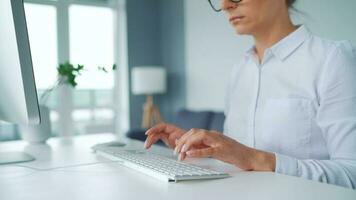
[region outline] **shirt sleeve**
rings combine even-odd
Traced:
[[[321,77],[319,96],[320,105],[317,112],[316,122],[322,131],[323,137],[327,145],[329,155],[329,159],[325,160],[302,160],[276,153],[276,172],[283,174],[301,177],[322,182],[329,183],[356,189],[356,58],[352,45],[348,42],[342,42],[334,49],[326,59],[326,65]]]

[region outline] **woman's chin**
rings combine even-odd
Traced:
[[[245,26],[241,25],[235,25],[234,28],[236,33],[240,35],[249,35],[251,33],[250,29]]]

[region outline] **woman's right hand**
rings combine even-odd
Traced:
[[[147,149],[149,148],[160,139],[169,147],[173,149],[175,148],[176,144],[176,140],[177,140],[186,132],[185,130],[173,125],[164,123],[162,123],[153,127],[146,131],[145,135],[147,135],[147,136],[144,147]]]

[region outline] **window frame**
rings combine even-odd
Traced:
[[[121,133],[125,133],[129,128],[129,98],[128,75],[127,31],[126,10],[126,0],[24,0],[25,3],[55,6],[57,13],[57,54],[58,62],[62,63],[70,60],[69,18],[69,9],[71,5],[78,5],[100,7],[111,8],[114,12],[114,18],[113,23],[114,31],[114,60],[120,70],[116,70],[114,75],[113,104],[105,108],[112,108],[114,112],[114,132],[120,136],[118,137],[124,137]],[[63,87],[58,90],[60,104],[56,109],[59,115],[58,124],[59,122],[59,136],[64,136],[73,135],[74,131],[72,116],[72,112],[76,109],[82,109],[83,107],[78,108],[74,107],[73,98],[73,91],[68,87]],[[92,104],[86,108],[90,110],[94,109]]]

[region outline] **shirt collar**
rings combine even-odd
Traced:
[[[275,44],[271,47],[267,49],[266,48],[266,52],[271,51],[275,56],[281,60],[283,60],[296,50],[307,38],[311,35],[309,31],[305,26],[306,25],[302,25],[298,27],[298,29],[293,32]],[[250,56],[255,54],[255,46],[253,46],[246,52],[246,56],[250,57]]]

